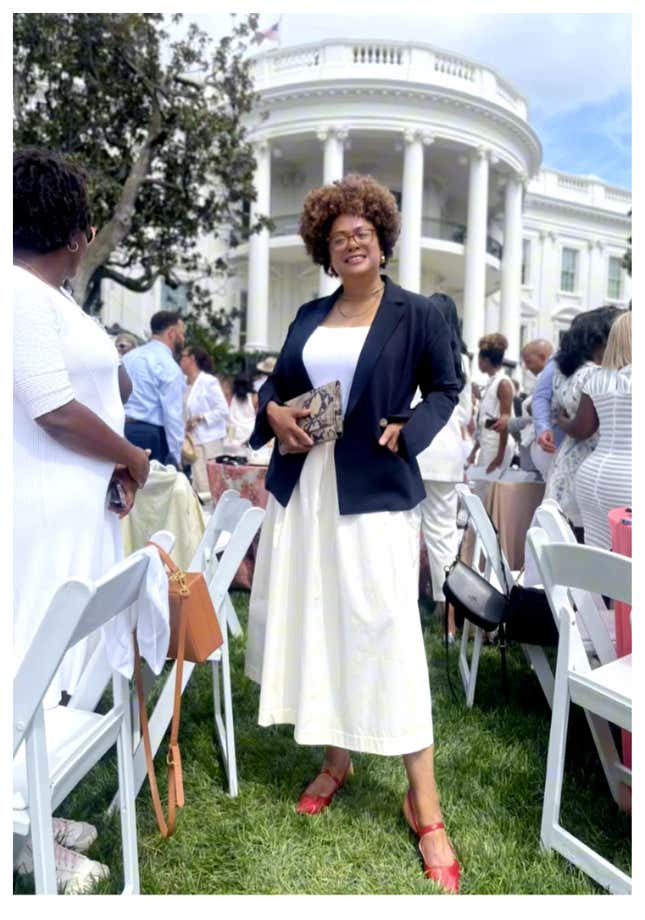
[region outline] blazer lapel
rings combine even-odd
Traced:
[[[403,289],[386,277],[382,301],[375,316],[358,359],[349,397],[345,418],[352,411],[359,399],[378,359],[385,345],[404,314],[405,297]]]

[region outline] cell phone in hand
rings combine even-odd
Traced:
[[[110,484],[108,488],[107,499],[108,497],[108,506],[111,510],[118,511],[122,511],[126,509],[127,505],[125,492],[120,482],[115,479]]]
[[[498,418],[494,418],[490,417],[485,420],[484,425],[485,429],[490,429],[498,420]]]

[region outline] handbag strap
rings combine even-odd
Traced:
[[[176,808],[184,806],[183,774],[180,750],[178,740],[181,710],[181,696],[187,625],[186,611],[182,605],[176,662],[176,669],[173,710],[167,756],[168,774],[168,817],[166,822],[158,789],[151,746],[148,720],[143,690],[140,654],[136,634],[133,634],[134,654],[134,667],[141,731],[152,800],[158,827],[162,837],[170,837],[174,832],[176,824]],[[158,545],[150,541],[148,545],[154,545],[158,550],[164,562],[173,573],[180,571],[169,555]]]

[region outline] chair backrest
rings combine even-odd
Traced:
[[[510,568],[500,548],[498,538],[491,520],[480,498],[476,495],[465,484],[457,484],[456,489],[460,499],[465,506],[485,557],[490,562],[491,572],[494,576],[498,586],[504,593],[512,587],[513,580]],[[477,562],[477,554],[473,559]]]
[[[562,617],[566,617],[571,630],[571,651],[577,670],[590,671],[590,666],[577,623],[572,590],[601,593],[625,603],[631,603],[631,559],[598,548],[563,542],[552,542],[542,527],[534,527],[529,530],[528,541],[534,555],[543,586],[556,622],[562,622]],[[600,619],[600,612],[589,606],[590,616]]]
[[[72,644],[71,640],[83,616],[85,610],[94,592],[94,587],[88,580],[70,579],[58,588],[14,676],[13,687],[13,751],[14,755],[22,742],[36,712],[68,648]]]
[[[253,506],[248,499],[243,499],[236,490],[230,489],[222,493],[208,522],[199,544],[192,558],[190,568],[192,570],[206,571],[222,534],[233,532],[240,518],[246,509]]]
[[[57,590],[37,631],[14,677],[14,753],[20,745],[66,651],[81,639],[113,618],[137,599],[153,548],[140,550],[116,565],[102,578],[93,583],[88,580],[70,579]]]
[[[85,609],[70,642],[70,646],[101,627],[119,613],[134,604],[138,597],[146,572],[149,560],[156,551],[155,547],[144,547],[117,564],[104,576],[95,582],[93,595]]]
[[[608,626],[613,616],[613,611],[608,611],[600,594],[572,589],[572,597],[576,607],[580,630],[583,640],[588,637],[599,660],[603,664],[615,659],[616,655],[615,646]],[[547,499],[536,510],[534,519],[545,532],[550,542],[578,545],[575,535],[559,506],[553,499]]]
[[[218,561],[213,553],[207,573],[207,578],[212,601],[216,611],[220,611],[226,594],[248,549],[264,518],[265,512],[262,508],[250,506],[244,509],[233,527],[230,538],[219,560]]]

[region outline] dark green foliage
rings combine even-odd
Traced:
[[[227,336],[232,318],[213,310],[208,279],[228,276],[226,259],[206,260],[197,250],[197,240],[207,234],[245,239],[253,228],[245,227],[242,203],[254,198],[253,177],[255,162],[243,123],[255,100],[247,50],[257,22],[256,13],[234,17],[230,34],[215,43],[193,23],[188,26],[184,38],[170,40],[163,14],[18,13],[14,15],[14,140],[16,147],[35,144],[73,156],[89,170],[93,220],[99,231],[74,287],[76,297],[91,313],[100,309],[100,281],[106,277],[135,291],[147,291],[159,277],[172,287],[186,283],[189,308],[203,319],[214,339]],[[177,35],[181,14],[171,16]]]

